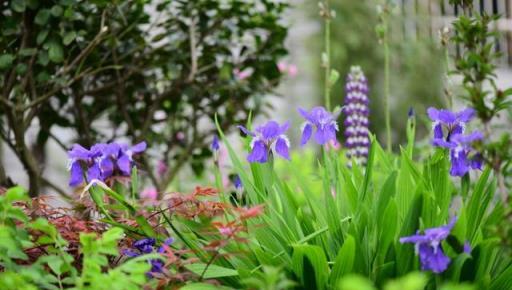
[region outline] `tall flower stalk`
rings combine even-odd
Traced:
[[[384,60],[384,106],[385,116],[386,138],[386,147],[388,152],[392,151],[391,125],[390,108],[390,59],[389,36],[389,24],[390,4],[387,3],[382,6],[378,5],[378,11],[380,22],[377,26],[376,30],[379,41],[383,46]]]
[[[322,56],[322,65],[325,69],[324,84],[324,90],[325,106],[328,111],[332,110],[331,109],[331,102],[330,98],[331,88],[339,77],[339,73],[335,70],[331,70],[331,65],[330,61],[331,57],[330,40],[330,26],[332,18],[335,16],[335,12],[330,9],[330,5],[329,0],[325,0],[319,3],[320,9],[320,16],[324,19],[325,25],[325,29],[324,40],[325,50]]]
[[[368,128],[369,122],[368,118],[369,114],[368,103],[369,105],[367,80],[359,66],[352,66],[346,82],[346,97],[344,102],[345,122],[344,120],[345,134],[345,146],[347,149],[347,157],[354,160],[359,164],[365,164],[367,160],[370,142],[369,137],[369,132]]]

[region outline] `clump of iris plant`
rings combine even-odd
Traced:
[[[346,96],[344,102],[344,108],[345,118],[344,122],[345,128],[345,146],[347,149],[347,158],[355,160],[357,164],[362,164],[366,163],[368,155],[370,142],[369,135],[369,122],[368,118],[369,114],[369,109],[368,86],[366,78],[359,66],[352,66],[348,75],[345,87],[346,91]]]
[[[445,255],[442,246],[442,241],[446,240],[454,226],[456,221],[456,217],[453,217],[448,224],[439,227],[426,229],[423,234],[419,234],[419,232],[415,235],[400,238],[400,243],[414,243],[416,254],[419,255],[422,270],[431,271],[435,273],[442,273],[447,269],[451,261],[449,257]],[[470,251],[469,244],[465,244],[464,251]]]
[[[314,139],[318,144],[323,145],[330,141],[336,142],[336,133],[338,130],[338,125],[336,120],[338,117],[340,112],[332,113],[328,111],[323,107],[313,107],[309,112],[301,108],[297,109],[301,115],[306,121],[302,126],[301,146],[305,145],[310,139],[313,134],[313,131],[315,131],[314,135]]]
[[[289,123],[287,122],[281,125],[274,121],[269,121],[265,124],[257,127],[253,132],[242,126],[237,127],[245,134],[253,137],[250,145],[251,151],[247,158],[248,161],[252,163],[254,162],[263,163],[267,162],[269,155],[276,154],[287,160],[290,160],[289,154],[290,142],[285,134],[289,127]]]
[[[156,248],[156,240],[153,238],[147,238],[136,241],[132,244],[132,248],[122,250],[123,255],[127,256],[131,258],[137,257],[145,254],[158,253],[162,254],[166,252],[166,247],[168,247],[174,242],[174,238],[167,238],[164,242],[160,247]],[[159,259],[151,259],[147,261],[151,264],[151,269],[149,272],[145,273],[150,277],[157,273],[162,273],[164,268],[164,262]]]
[[[84,172],[88,183],[95,179],[103,181],[112,176],[122,175],[123,176],[129,176],[134,165],[133,155],[143,152],[146,148],[146,142],[141,142],[131,147],[126,144],[113,142],[111,143],[100,143],[93,145],[89,150],[78,144],[73,145],[72,149],[67,153],[70,160],[70,178],[69,185],[73,187],[80,185],[84,180]]]
[[[449,148],[451,165],[450,174],[453,176],[463,176],[468,173],[471,169],[481,169],[482,165],[482,160],[481,156],[472,146],[473,142],[483,139],[483,134],[477,130],[468,134],[464,134],[467,123],[474,117],[475,111],[470,108],[457,112],[441,109],[429,108],[427,112],[429,117],[433,122],[433,129],[434,137],[432,141],[433,146],[445,148]]]

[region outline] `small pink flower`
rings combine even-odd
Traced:
[[[158,196],[158,193],[156,189],[154,188],[147,188],[140,192],[140,197],[141,199],[156,200]]]
[[[184,132],[180,131],[176,133],[176,137],[178,141],[183,141],[185,139],[185,135]]]
[[[221,235],[228,236],[229,236],[233,235],[234,231],[235,230],[231,227],[226,226],[222,226],[218,228],[219,231]]]
[[[290,64],[288,68],[288,75],[291,77],[295,77],[297,75],[298,71],[298,69],[296,65],[294,64]]]
[[[238,80],[243,80],[249,78],[253,73],[253,69],[251,68],[247,68],[241,71],[237,68],[236,67],[233,71],[233,72],[235,76]]]
[[[157,173],[160,177],[164,176],[168,169],[168,167],[164,160],[159,160],[157,164]]]
[[[287,71],[288,65],[284,62],[282,61],[277,64],[278,69],[281,73],[285,73]]]
[[[341,148],[341,144],[336,140],[329,140],[328,143],[327,143],[324,145],[326,150],[328,151],[331,150],[337,151]]]

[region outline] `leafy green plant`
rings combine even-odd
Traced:
[[[0,285],[6,289],[62,289],[66,288],[81,289],[138,289],[147,282],[146,273],[150,267],[147,260],[151,258],[161,258],[160,255],[148,255],[139,257],[126,262],[118,266],[113,265],[111,257],[118,256],[118,242],[123,236],[123,231],[118,228],[113,228],[107,231],[99,238],[96,233],[80,233],[80,255],[78,260],[68,253],[68,242],[59,233],[56,227],[43,217],[31,221],[16,203],[27,201],[27,194],[22,188],[16,187],[8,190],[4,195],[0,196],[0,236],[2,242],[0,246],[0,266],[3,270],[0,274]],[[36,248],[44,249],[44,254],[37,257],[31,257],[31,250]],[[76,267],[77,263],[81,267]]]

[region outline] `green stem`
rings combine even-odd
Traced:
[[[390,152],[392,151],[391,130],[390,103],[389,105],[390,99],[390,58],[388,33],[388,29],[389,29],[387,20],[385,17],[384,24],[386,29],[383,41],[384,51],[384,70],[385,68],[384,77],[384,90],[385,96],[384,101],[385,117],[386,135],[386,139],[387,151]]]
[[[446,85],[445,92],[448,108],[451,110],[453,107],[453,101],[452,96],[450,90],[449,82],[450,82],[448,74],[449,72],[449,65],[450,59],[449,52],[447,47],[445,47],[444,52],[445,61]]]
[[[330,63],[331,54],[330,45],[330,21],[331,23],[330,15],[330,11],[329,0],[325,0],[325,7],[326,11],[325,20],[325,57],[326,55],[325,64],[325,105],[327,110],[330,111],[331,107],[330,93],[331,89],[330,78],[330,70],[331,72]]]

